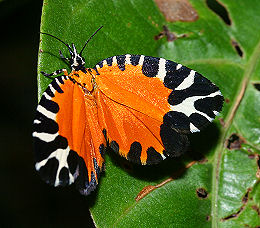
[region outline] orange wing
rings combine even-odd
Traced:
[[[116,102],[112,100],[101,92],[100,92],[97,99],[98,106],[98,110],[100,125],[104,127],[104,132],[108,139],[109,139],[111,148],[115,151],[129,160],[141,164],[149,164],[156,163],[160,161],[165,157],[162,152],[164,148],[160,136],[160,128],[161,122],[158,121],[135,110],[123,105]]]
[[[144,62],[139,58],[137,63],[133,64],[135,60],[130,61],[130,55],[124,56],[114,56],[103,61],[94,68],[98,73],[95,77],[95,81],[100,92],[97,100],[100,124],[106,131],[106,135],[110,143],[111,148],[129,160],[141,164],[154,164],[159,162],[169,156],[178,156],[185,151],[189,143],[186,135],[178,133],[170,124],[164,123],[165,114],[169,112],[171,108],[167,98],[172,94],[172,89],[167,88],[159,77],[149,77],[143,74],[143,65],[138,63]],[[123,58],[123,64],[120,64],[120,58]]]
[[[48,183],[55,186],[63,185],[67,185],[75,182],[77,187],[82,194],[87,194],[95,188],[98,181],[99,173],[102,169],[103,161],[102,155],[106,142],[98,122],[97,109],[96,103],[92,98],[83,93],[82,89],[71,77],[65,76],[56,77],[44,93],[37,108],[36,117],[34,121],[34,141],[36,157],[36,168],[44,180]]]

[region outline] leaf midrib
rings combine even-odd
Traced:
[[[218,200],[219,178],[219,174],[221,162],[222,155],[224,150],[224,145],[227,134],[231,126],[234,117],[244,96],[246,90],[250,79],[260,57],[260,40],[259,40],[252,54],[244,68],[245,70],[243,76],[243,80],[241,81],[240,88],[237,93],[235,101],[229,111],[226,120],[224,128],[221,129],[221,137],[220,137],[218,142],[218,146],[216,149],[215,158],[213,164],[214,170],[213,168],[212,196],[212,227],[216,228],[218,225],[219,218],[218,217]]]

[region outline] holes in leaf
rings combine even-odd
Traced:
[[[226,140],[226,147],[230,150],[235,149],[239,149],[241,148],[241,144],[245,142],[244,141],[241,137],[234,133]]]
[[[248,157],[250,159],[255,159],[255,155],[253,154],[249,154]],[[248,150],[250,149],[246,150],[250,153],[252,152]]]
[[[252,188],[248,188],[248,189],[246,193],[242,199],[242,203],[245,204],[248,202],[249,192],[253,191],[252,190]]]
[[[260,83],[253,83],[253,85],[255,88],[256,89],[259,91],[260,91]]]
[[[237,53],[240,57],[243,57],[243,52],[239,45],[236,41],[232,40],[231,43],[232,45],[235,49]]]
[[[259,155],[255,155],[257,156],[256,160],[257,158],[257,167],[258,165],[257,169],[256,176],[258,178],[260,178],[260,160]]]
[[[167,26],[164,25],[163,27],[163,31],[158,34],[159,35],[154,36],[155,41],[156,40],[163,39],[161,38],[166,37],[167,41],[170,42],[171,42],[178,39],[179,38],[183,38],[188,36],[188,34],[176,35],[169,30]]]
[[[168,42],[170,42],[176,40],[177,38],[175,34],[171,32],[170,31],[167,26],[164,25],[163,27],[163,31],[159,33],[159,34],[154,37],[155,40],[158,40],[164,37],[165,35],[166,37]]]
[[[243,205],[239,208],[237,212],[223,218],[220,220],[224,221],[234,218],[238,217],[241,212],[245,209],[245,205],[247,204],[249,198],[249,194],[252,190],[252,188],[248,188],[246,193],[242,199],[242,201]]]
[[[258,206],[257,205],[254,205],[250,207],[257,212],[258,216],[260,216],[260,210]]]
[[[221,18],[222,18],[222,19],[227,25],[231,25],[231,22],[228,11],[227,10],[224,5],[219,2],[216,0],[206,0],[206,2],[209,8]]]
[[[235,214],[232,214],[223,218],[222,221],[228,220],[234,218],[238,216],[238,213],[233,213]],[[240,214],[240,211],[239,212]]]
[[[208,194],[206,190],[203,188],[198,188],[196,191],[198,197],[202,199],[203,199],[207,198]]]
[[[208,159],[206,157],[203,157],[197,161],[201,164],[204,164],[208,162]]]

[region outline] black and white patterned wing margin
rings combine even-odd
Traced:
[[[69,102],[73,99],[72,92],[73,92],[74,82],[67,76],[58,76],[49,85],[43,94],[38,106],[33,125],[33,138],[35,150],[35,167],[44,181],[49,184],[55,186],[66,186],[75,183],[76,187],[82,194],[86,195],[95,189],[101,168],[96,164],[95,159],[89,161],[93,163],[94,170],[87,169],[85,160],[84,160],[82,155],[70,148],[67,138],[59,134],[59,126],[65,124],[69,129],[71,122],[57,123],[57,115],[61,110],[61,106],[55,100],[58,95],[61,102],[61,100]],[[70,106],[65,107],[64,103],[62,108],[67,112],[68,117],[59,120],[62,121],[70,120],[72,115]],[[85,123],[81,123],[79,127],[85,126]],[[91,177],[89,180],[89,172],[91,172]],[[85,157],[90,157],[88,153]],[[83,136],[80,134],[79,138]]]
[[[169,125],[178,132],[186,134],[189,133],[198,132],[203,128],[213,121],[222,109],[224,99],[218,87],[209,80],[197,72],[189,68],[175,62],[161,58],[142,56],[139,59],[143,61],[142,66],[143,74],[149,77],[157,77],[161,79],[166,87],[173,90],[168,99],[171,109],[164,117],[164,124]]]

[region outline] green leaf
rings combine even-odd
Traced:
[[[134,165],[108,151],[106,158],[106,169],[100,180],[98,190],[85,199],[92,201],[91,211],[95,224],[99,227],[234,227],[255,227],[260,226],[259,210],[260,206],[259,162],[260,144],[260,37],[260,2],[256,0],[247,1],[241,0],[218,0],[226,9],[232,25],[227,25],[222,18],[210,9],[204,0],[189,0],[200,18],[193,22],[168,22],[153,1],[135,0],[94,1],[82,0],[78,1],[68,0],[45,0],[43,6],[41,31],[54,35],[68,43],[74,42],[79,49],[99,26],[105,26],[91,41],[84,52],[87,67],[93,67],[97,62],[110,56],[129,53],[163,57],[186,65],[201,73],[220,87],[226,102],[219,118],[209,127],[202,132],[191,136],[191,148],[189,153],[180,159],[166,161],[159,165],[146,167]],[[45,71],[49,73],[68,66],[59,59],[58,50],[62,50],[65,56],[69,54],[63,44],[50,37],[41,35],[38,72]],[[179,38],[173,41],[167,41],[166,36],[158,40],[154,39],[163,31],[164,25]],[[39,98],[50,82],[49,79],[38,74]],[[237,52],[236,47],[240,49],[242,53]],[[195,162],[198,157],[204,159]]]

